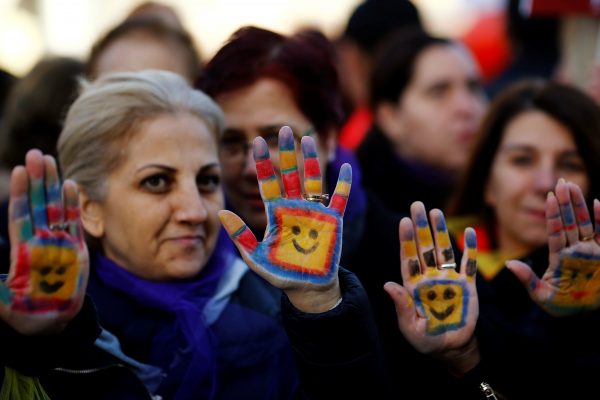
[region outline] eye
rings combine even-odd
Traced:
[[[585,171],[585,167],[583,161],[578,157],[570,157],[560,161],[558,167],[559,169],[570,172],[583,172]]]
[[[431,97],[436,98],[441,98],[449,91],[450,87],[449,83],[444,82],[440,82],[433,85],[427,90],[427,92]]]
[[[270,132],[266,132],[261,135],[266,142],[269,147],[269,148],[276,149],[278,148],[278,138],[279,134],[278,131],[272,131]]]
[[[516,154],[511,156],[509,160],[510,164],[514,165],[515,166],[527,166],[533,164],[534,160],[534,159],[531,155],[527,154]]]
[[[239,136],[226,136],[221,139],[220,144],[220,150],[230,155],[232,154],[236,154],[240,153],[244,151],[247,145],[245,137]]]
[[[482,86],[480,81],[476,79],[472,79],[474,80],[469,80],[469,83],[468,81],[467,86],[470,92],[478,95],[481,94],[482,90]]]
[[[147,190],[154,193],[162,193],[168,190],[169,186],[172,181],[171,177],[166,174],[156,174],[145,178],[141,181],[141,186]]]
[[[214,192],[220,188],[221,178],[219,174],[211,173],[206,173],[198,176],[197,181],[197,186],[201,192]]]

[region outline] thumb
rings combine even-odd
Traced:
[[[516,260],[510,260],[506,262],[506,266],[529,291],[534,290],[538,285],[539,279],[530,267],[526,264],[520,261]]]
[[[394,282],[387,282],[383,288],[391,298],[395,305],[395,306],[399,327],[401,331],[409,326],[417,317],[413,300],[408,291],[402,286]]]
[[[239,216],[232,212],[227,210],[222,210],[218,212],[218,216],[223,226],[236,246],[243,255],[245,253],[252,254],[258,245],[256,238],[252,232],[242,220]]]

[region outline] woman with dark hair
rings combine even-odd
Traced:
[[[419,200],[431,207],[444,207],[468,159],[485,106],[485,102],[476,65],[467,50],[458,43],[447,39],[434,37],[418,29],[404,29],[397,32],[382,45],[375,62],[371,77],[371,90],[370,99],[375,118],[369,133],[356,152],[363,172],[363,183],[366,191],[376,196],[386,208],[399,213],[406,213],[414,201]]]
[[[234,33],[228,41],[207,64],[197,86],[215,99],[225,114],[226,128],[221,140],[220,157],[224,167],[223,174],[224,186],[230,207],[241,215],[255,233],[262,234],[266,227],[266,218],[257,183],[255,173],[248,150],[253,139],[260,136],[266,140],[272,150],[276,150],[277,135],[281,126],[288,125],[292,128],[297,145],[304,135],[315,138],[319,163],[323,172],[324,193],[329,193],[335,186],[334,178],[344,162],[352,163],[354,173],[353,186],[344,220],[344,251],[342,255],[342,265],[349,259],[363,232],[362,227],[366,205],[364,195],[360,187],[360,172],[352,155],[337,145],[337,135],[343,119],[341,99],[334,62],[332,46],[322,34],[316,31],[303,31],[289,37],[255,27],[245,27]]]
[[[594,209],[597,218],[599,207],[591,201],[600,197],[600,110],[593,100],[574,88],[556,83],[540,81],[525,81],[511,86],[494,100],[481,127],[479,140],[449,212],[452,217],[447,221],[451,232],[461,232],[466,225],[476,228],[479,246],[477,287],[480,306],[477,334],[482,360],[481,366],[491,378],[493,386],[510,398],[556,397],[589,398],[593,394],[585,383],[600,373],[600,348],[597,344],[598,311],[600,276],[598,235],[594,238],[588,210]],[[553,383],[549,386],[531,384],[542,379]],[[460,248],[462,241],[459,234],[456,241]]]

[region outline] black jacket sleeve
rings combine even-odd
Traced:
[[[0,343],[2,343],[2,351],[0,351],[0,365],[7,366],[17,370],[24,374],[32,376],[37,375],[66,362],[84,352],[93,345],[101,330],[97,320],[95,306],[87,295],[81,310],[68,324],[60,334],[29,336],[21,334],[0,319]]]
[[[301,380],[301,398],[308,399],[357,398],[383,398],[386,391],[379,339],[366,293],[354,274],[340,267],[339,275],[342,298],[341,303],[328,312],[313,314],[304,313],[296,309],[286,296],[282,296],[282,311],[284,324],[297,359]]]

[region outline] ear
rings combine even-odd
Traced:
[[[101,238],[104,234],[104,221],[103,208],[99,202],[91,200],[83,190],[80,190],[79,195],[79,201],[81,213],[81,220],[85,231],[92,236],[96,238]]]
[[[405,124],[402,111],[400,106],[401,105],[387,101],[377,105],[375,109],[375,121],[387,138],[394,143],[397,144],[403,141],[405,129]]]

